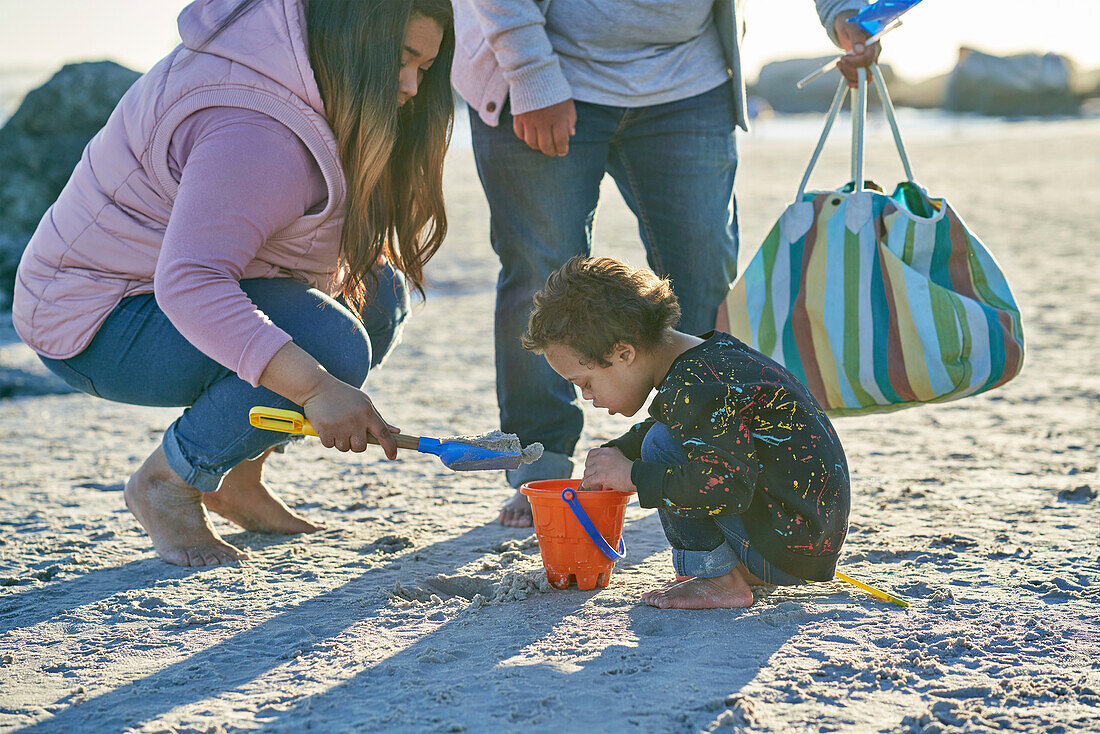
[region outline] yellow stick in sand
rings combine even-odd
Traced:
[[[853,585],[861,589],[882,600],[887,601],[904,608],[906,608],[910,605],[904,600],[870,586],[852,578],[836,570],[835,577]]]

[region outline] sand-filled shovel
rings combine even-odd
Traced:
[[[397,434],[392,435],[398,448],[407,449],[438,456],[444,465],[455,471],[517,469],[522,463],[536,460],[542,453],[540,444],[534,444],[522,450],[517,437],[497,432],[483,436],[441,439]],[[300,412],[255,405],[249,412],[250,423],[257,428],[282,432],[318,436],[309,422]],[[378,445],[377,438],[368,434],[368,442]]]

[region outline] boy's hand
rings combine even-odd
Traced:
[[[633,492],[638,491],[631,479],[631,471],[633,462],[626,458],[618,448],[605,447],[590,450],[586,457],[585,468],[581,488],[593,490],[602,489],[613,489]]]

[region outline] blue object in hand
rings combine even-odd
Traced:
[[[848,20],[849,23],[856,23],[870,35],[876,34],[921,1],[919,0],[878,0],[862,8],[858,13]]]

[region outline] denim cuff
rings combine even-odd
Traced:
[[[217,491],[224,477],[224,473],[217,473],[204,470],[194,466],[184,453],[175,434],[175,422],[164,433],[162,444],[170,468],[188,484],[202,492]]]
[[[740,559],[728,543],[723,543],[715,549],[708,551],[689,550],[674,548],[672,550],[674,568],[677,574],[684,576],[713,578],[728,574],[740,564]]]

